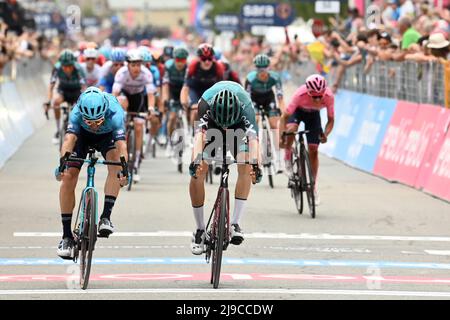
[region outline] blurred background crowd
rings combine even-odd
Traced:
[[[267,53],[272,59],[272,68],[281,74],[283,81],[289,81],[297,78],[306,72],[317,71],[327,76],[335,93],[346,82],[345,75],[350,68],[358,66],[358,77],[370,74],[377,63],[384,62],[446,63],[449,55],[450,7],[447,1],[419,0],[388,0],[366,1],[365,11],[351,6],[352,1],[341,6],[339,15],[313,15],[308,19],[299,16],[290,26],[267,28],[258,31],[253,30],[227,32],[200,29],[192,15],[194,3],[209,1],[168,0],[163,4],[157,1],[61,1],[5,0],[0,2],[0,75],[15,78],[14,67],[8,75],[2,70],[10,62],[24,61],[37,55],[53,63],[63,48],[77,49],[81,42],[90,41],[98,44],[99,49],[104,46],[136,47],[145,40],[157,51],[169,43],[173,45],[184,45],[192,49],[202,42],[211,42],[222,49],[223,57],[235,67],[242,77],[253,68],[252,60],[255,55],[262,52]],[[386,76],[394,78],[401,71],[391,66],[384,69]],[[316,20],[320,20],[319,28],[315,28]],[[70,5],[76,5],[74,10]]]

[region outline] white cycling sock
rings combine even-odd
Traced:
[[[201,230],[205,230],[206,229],[204,221],[204,206],[200,206],[202,207],[193,207],[194,216],[196,221],[197,229]]]
[[[136,151],[136,157],[134,165],[135,168],[138,168],[140,159],[141,152],[140,151]]]
[[[232,219],[231,224],[239,224],[240,221],[244,211],[246,202],[248,200],[244,199],[235,198],[235,202],[234,213]]]

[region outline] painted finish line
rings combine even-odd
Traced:
[[[247,274],[239,274],[223,273],[221,276],[221,281],[234,281],[238,280],[253,281],[292,281],[317,281],[363,283],[394,283],[417,284],[439,284],[450,285],[450,278],[428,278],[416,277],[394,276],[376,276],[354,275],[334,275],[312,274],[261,274],[257,273]],[[174,280],[178,281],[182,280],[187,281],[209,281],[211,277],[210,273],[183,274],[159,273],[147,273],[143,274],[99,274],[90,276],[90,281],[167,281]],[[12,283],[17,282],[67,282],[78,281],[79,276],[74,274],[52,275],[39,275],[0,275],[0,282]]]
[[[305,233],[297,234],[275,233],[250,233],[245,235],[246,238],[251,239],[292,239],[315,240],[351,240],[396,241],[412,241],[435,242],[450,242],[450,237],[422,236],[393,236],[371,235],[346,235],[318,234],[311,234]],[[186,231],[159,231],[157,232],[115,232],[113,237],[188,237],[192,237],[192,232]],[[61,237],[61,232],[16,232],[12,235],[15,237]]]
[[[307,266],[316,267],[358,267],[397,268],[420,269],[450,269],[450,264],[436,263],[410,262],[374,261],[338,260],[303,260],[269,259],[249,259],[223,258],[222,265],[243,265],[286,266],[303,267]],[[205,258],[144,258],[93,258],[93,265],[171,265],[194,264],[206,264]],[[0,259],[0,266],[38,266],[61,265],[75,265],[71,260],[53,259],[26,258],[28,259]]]

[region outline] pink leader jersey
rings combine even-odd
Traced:
[[[319,111],[323,108],[327,108],[327,118],[334,118],[334,95],[330,88],[326,88],[322,102],[321,106],[314,106],[313,99],[309,96],[307,92],[306,85],[302,85],[301,87],[297,89],[292,98],[286,110],[289,115],[295,114],[293,113],[298,109],[302,109],[308,111]]]

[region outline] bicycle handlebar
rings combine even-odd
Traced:
[[[303,130],[305,131],[289,132],[284,132],[282,133],[282,137],[288,136],[303,135],[309,133],[309,130]]]
[[[66,152],[65,154],[60,160],[59,172],[62,173],[68,161],[73,161],[86,163],[93,164],[91,163],[98,164],[96,163],[107,165],[119,166],[122,167],[122,172],[124,176],[128,176],[128,168],[127,163],[124,156],[120,156],[120,162],[101,160],[95,160],[95,162],[91,159],[85,159],[73,157],[69,156],[72,154],[70,152]]]

